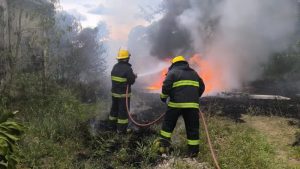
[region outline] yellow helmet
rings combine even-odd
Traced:
[[[130,56],[130,54],[128,50],[125,50],[121,49],[120,51],[119,49],[118,56],[115,58],[120,59],[128,59]]]
[[[174,63],[181,61],[186,61],[184,57],[182,56],[177,56],[173,58],[171,62]]]

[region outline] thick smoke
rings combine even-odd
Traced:
[[[262,70],[262,65],[267,63],[271,54],[285,50],[290,45],[295,41],[294,37],[298,20],[298,10],[299,2],[296,0],[221,0],[188,0],[184,1],[180,0],[163,0],[165,11],[161,19],[153,23],[147,27],[139,28],[139,33],[136,33],[136,29],[133,30],[129,39],[129,45],[132,51],[140,51],[141,48],[151,48],[147,50],[142,55],[147,56],[151,55],[157,58],[163,58],[178,55],[185,55],[189,57],[196,53],[200,54],[214,69],[220,69],[218,77],[222,82],[226,89],[238,88],[242,85],[259,77]],[[136,43],[138,39],[143,41],[143,43]]]
[[[156,23],[152,24],[148,29],[149,39],[152,43],[151,55],[162,57],[171,56],[175,54],[175,52],[181,53],[185,53],[191,50],[190,43],[191,45],[191,39],[188,30],[182,27],[177,23],[177,19],[185,10],[190,8],[190,4],[184,1],[180,0],[175,0],[171,1],[166,1],[165,6],[166,12],[163,18]]]

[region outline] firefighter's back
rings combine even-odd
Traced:
[[[188,64],[184,62],[182,62],[174,65],[169,72],[170,75],[172,80],[172,84],[170,92],[170,99],[169,106],[172,107],[181,107],[198,108],[199,97],[202,95],[204,86],[202,79],[198,76],[197,72],[190,68]]]
[[[111,72],[112,84],[112,93],[123,94],[126,92],[126,87],[128,83],[127,78],[127,71],[128,73],[131,69],[131,67],[129,63],[123,62],[117,62],[119,63],[115,64]]]

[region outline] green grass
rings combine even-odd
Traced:
[[[220,165],[222,169],[276,169],[289,168],[289,166],[276,158],[276,147],[269,143],[265,135],[245,123],[235,123],[228,119],[214,116],[208,118],[209,129],[212,140],[218,159]],[[201,138],[200,153],[197,159],[198,163],[197,165],[191,165],[191,162],[183,160],[186,154],[187,149],[186,144],[186,135],[183,121],[180,119],[174,132],[172,138],[172,145],[174,150],[170,158],[178,159],[174,162],[170,162],[173,168],[198,168],[202,162],[209,162],[212,167],[213,164],[203,129],[201,127]]]
[[[258,131],[250,127],[244,123],[235,123],[228,119],[214,116],[207,118],[209,126],[209,130],[212,140],[214,148],[218,158],[219,163],[222,169],[275,169],[288,168],[286,164],[286,166],[276,159],[275,147],[269,143],[264,135]],[[177,152],[176,155],[180,157],[184,156],[184,152],[186,151],[186,139],[184,127],[182,120],[180,120],[175,130],[173,138],[173,144]],[[209,162],[213,167],[213,162],[209,151],[205,135],[203,128],[201,128],[201,136],[200,153],[198,157],[198,162]]]
[[[46,97],[28,99],[22,104],[18,105],[20,112],[17,120],[25,124],[26,130],[22,140],[19,144],[19,153],[21,160],[18,168],[27,169],[25,168],[66,169],[70,168],[89,169],[116,168],[153,168],[164,169],[157,165],[168,166],[172,168],[208,168],[213,165],[204,132],[201,126],[201,136],[200,153],[198,157],[195,161],[185,159],[187,149],[185,128],[182,119],[179,120],[172,137],[172,148],[174,149],[169,156],[165,159],[158,155],[152,144],[157,137],[160,126],[156,126],[139,134],[135,134],[119,135],[113,132],[98,131],[95,135],[90,134],[89,119],[94,118],[99,115],[102,117],[109,109],[106,101],[96,103],[89,105],[80,103],[69,90],[59,90],[58,92]],[[276,158],[276,147],[268,141],[266,136],[256,129],[245,123],[235,123],[228,119],[215,116],[207,118],[210,133],[212,140],[220,165],[222,169],[280,169],[288,168],[290,166]],[[291,151],[291,156],[298,158],[300,153],[299,147],[294,147]]]
[[[296,147],[292,147],[291,150],[291,157],[296,159],[300,160],[300,146],[294,146]]]
[[[282,166],[280,161],[275,160],[275,151],[273,145],[269,144],[265,136],[259,132],[254,129],[243,123],[239,124],[236,124],[231,121],[225,119],[215,118],[209,118],[209,124],[210,132],[212,136],[214,144],[217,150],[217,156],[218,156],[221,168],[226,169],[233,169],[231,168],[240,169],[280,169],[285,167]],[[206,153],[202,155],[207,158],[208,158]]]
[[[89,119],[96,118],[103,118],[108,108],[106,102],[99,102],[95,104],[88,105],[80,103],[68,90],[61,90],[57,93],[44,97],[28,99],[17,107],[22,110],[18,119],[25,125],[26,130],[21,142],[19,143],[20,149],[18,154],[22,157],[18,168],[40,168],[53,169],[82,168],[90,169],[103,168],[143,168],[154,165],[159,161],[159,157],[152,147],[152,141],[158,137],[152,129],[139,134],[131,134],[124,136],[111,132],[99,132],[94,135],[90,133],[90,129]]]
[[[300,160],[300,145],[294,145],[296,146],[294,146],[290,148],[291,150],[290,149],[291,153],[290,154],[291,158],[298,159],[299,162]],[[294,140],[294,144],[297,140],[298,144],[299,144],[300,138],[300,126],[298,130],[295,134],[295,136],[296,136]]]
[[[280,161],[284,168],[300,168],[300,164],[299,159],[300,154],[297,150],[297,146],[294,147],[292,146],[296,139],[296,134],[300,129],[300,128],[294,125],[290,125],[289,122],[291,119],[281,117],[271,116],[254,116],[244,115],[243,118],[247,123],[248,126],[254,129],[262,134],[266,139],[268,143],[272,145],[275,151],[275,157],[276,161]]]
[[[76,157],[78,152],[85,148],[83,145],[85,139],[88,135],[88,126],[85,122],[90,118],[95,116],[95,105],[86,105],[81,103],[72,95],[70,91],[62,90],[58,93],[37,99],[31,99],[26,101],[26,104],[23,104],[19,107],[21,111],[20,116],[17,118],[25,125],[26,129],[23,139],[19,144],[20,148],[19,154],[23,157],[22,158],[19,168],[74,168],[74,160]]]
[[[90,160],[94,160],[96,164],[98,160],[101,165],[97,167],[95,166],[93,167],[100,168],[143,168],[151,166],[155,164],[159,161],[160,157],[153,148],[152,143],[156,138],[156,134],[151,130],[146,130],[145,132],[137,134],[120,135],[113,132],[100,132],[97,136],[92,138],[89,144]]]

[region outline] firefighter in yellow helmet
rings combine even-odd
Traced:
[[[183,56],[177,56],[172,59],[172,64],[163,83],[162,90],[160,97],[163,102],[166,102],[169,96],[168,108],[162,126],[160,133],[160,138],[158,141],[160,150],[164,150],[169,148],[171,141],[171,136],[174,129],[179,116],[183,116],[185,124],[187,136],[188,153],[192,157],[198,156],[199,148],[199,99],[205,90],[205,86],[202,79],[199,76],[196,71],[189,67],[188,63]]]
[[[111,129],[115,130],[116,129],[118,133],[126,133],[126,131],[128,124],[128,116],[126,106],[126,92],[127,84],[129,87],[128,96],[129,98],[131,94],[131,85],[134,84],[135,80],[137,77],[137,75],[133,73],[133,71],[129,62],[130,56],[131,56],[128,50],[122,50],[119,50],[117,58],[118,62],[114,66],[111,72],[112,88],[111,87],[112,97],[112,101],[111,110],[109,116],[109,120],[111,128]],[[128,104],[130,105],[130,100],[128,97]]]

